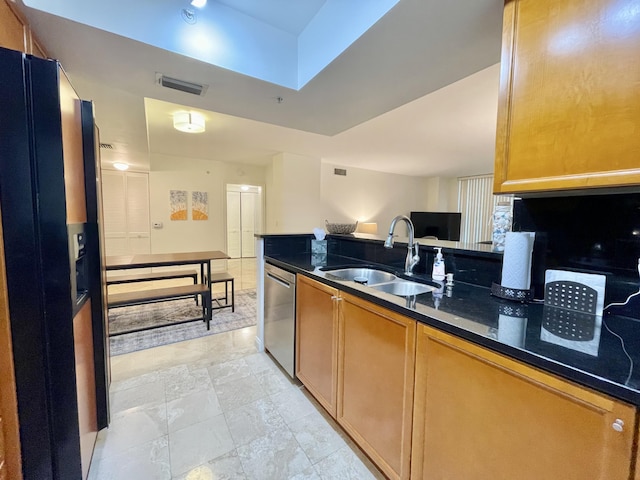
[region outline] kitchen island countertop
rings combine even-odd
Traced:
[[[412,280],[428,283],[438,287],[435,291],[407,298],[380,292],[351,281],[343,281],[331,276],[329,269],[360,264],[359,260],[330,254],[324,266],[312,266],[310,253],[292,253],[265,254],[266,261],[299,274],[303,274],[354,295],[361,297],[426,324],[486,347],[520,361],[640,407],[640,375],[634,367],[640,363],[640,322],[628,317],[612,314],[567,319],[555,309],[539,303],[523,304],[504,300],[491,296],[490,289],[459,282],[450,287],[435,282],[423,275],[415,275]],[[398,274],[397,269],[380,265],[371,265]]]

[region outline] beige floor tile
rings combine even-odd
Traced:
[[[278,368],[274,361],[270,355],[264,352],[256,352],[245,357],[246,362],[254,373],[262,372],[266,370],[271,370],[278,371]]]
[[[155,382],[143,384],[126,389],[117,390],[111,392],[110,411],[112,415],[116,413],[136,407],[140,407],[151,404],[165,403],[165,395],[164,382],[158,377]]]
[[[209,366],[207,369],[212,380],[214,387],[230,381],[249,376],[251,372],[247,364],[243,358],[240,358]]]
[[[235,448],[223,414],[213,418],[179,430],[169,433],[171,470],[173,476],[181,475],[193,468],[197,467],[228,453]]]
[[[312,466],[299,473],[289,478],[288,480],[321,480],[321,478],[316,471],[314,466]]]
[[[174,480],[246,480],[247,478],[245,474],[240,460],[235,449],[233,451],[203,465],[194,468],[185,474],[174,478]]]
[[[132,479],[159,480],[171,480],[169,456],[168,438],[164,436],[153,441],[134,447],[121,453],[92,462],[87,480],[109,480]]]
[[[250,479],[273,480],[287,479],[304,471],[311,466],[309,460],[288,428],[279,428],[271,431],[266,435],[238,448],[237,450],[245,472]]]
[[[224,414],[231,434],[236,446],[244,445],[254,440],[259,437],[266,435],[275,428],[285,428],[286,426],[284,421],[271,401],[267,398],[263,398],[256,401],[229,411]]]
[[[349,446],[345,446],[314,465],[317,472],[322,480],[384,480],[385,477],[372,466],[369,462],[364,462]]]
[[[216,393],[213,389],[201,390],[168,402],[167,403],[167,412],[168,428],[169,432],[173,432],[194,424],[216,417],[222,413]]]
[[[317,413],[317,410],[313,403],[303,394],[300,388],[293,387],[269,396],[273,402],[286,423],[290,425],[294,422],[312,413]]]
[[[166,403],[162,404],[135,408],[112,415],[110,426],[99,433],[94,452],[94,457],[100,459],[121,453],[133,447],[144,444],[164,436],[168,433]]]
[[[268,369],[266,370],[255,373],[255,377],[267,394],[272,395],[283,391],[289,388],[297,388],[297,383],[287,375],[277,369]]]
[[[311,462],[314,464],[333,453],[343,448],[347,445],[341,434],[318,412],[314,412],[293,422],[289,425],[292,432]]]
[[[190,370],[185,366],[181,367],[180,371],[176,372],[165,380],[165,392],[167,401],[169,402],[196,392],[207,391],[213,388],[209,374],[205,368]]]
[[[255,377],[252,375],[227,382],[216,387],[216,392],[222,408],[225,413],[231,410],[268,396],[257,381]]]

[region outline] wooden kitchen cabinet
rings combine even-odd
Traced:
[[[298,274],[296,290],[296,375],[306,388],[335,419],[336,413],[337,381],[338,295],[338,290],[304,276]]]
[[[37,41],[30,27],[19,13],[16,8],[11,6],[11,2],[7,0],[0,0],[0,47],[11,49],[34,55],[41,58],[47,58],[45,51]]]
[[[411,431],[413,398],[416,321],[395,313],[354,296],[342,292],[339,311],[338,382],[338,398],[337,421],[387,476],[392,479],[408,479],[410,472]]]
[[[505,4],[494,183],[495,193],[515,193],[625,186],[640,184],[640,56],[640,22],[638,1],[598,0],[507,0]]]
[[[456,479],[475,480],[498,479],[538,480],[621,480],[630,478],[635,425],[635,408],[460,339],[420,324],[417,335],[416,382],[413,428],[412,479]]]

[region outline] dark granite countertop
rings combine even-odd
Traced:
[[[410,299],[380,292],[351,281],[340,281],[321,269],[343,266],[355,266],[359,262],[351,258],[328,254],[326,266],[319,267],[312,265],[310,253],[266,255],[265,260],[288,270],[310,276],[349,293],[359,296],[427,324],[559,376],[636,405],[640,407],[640,373],[634,366],[640,363],[640,321],[618,315],[606,314],[602,317],[588,316],[567,319],[556,309],[538,303],[522,304],[500,299],[490,295],[490,289],[456,281],[452,287],[441,286],[422,274],[411,279],[440,286],[436,291],[418,295]],[[380,265],[371,265],[378,268],[390,269]]]

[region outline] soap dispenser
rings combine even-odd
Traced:
[[[441,247],[433,247],[438,252],[435,257],[433,265],[432,274],[432,279],[439,281],[443,281],[445,278],[445,265],[442,252],[441,251]]]

